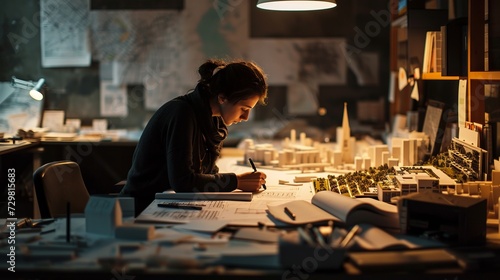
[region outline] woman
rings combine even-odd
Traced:
[[[201,77],[195,89],[187,94],[173,99],[161,106],[151,118],[144,130],[134,153],[126,184],[120,194],[135,197],[136,215],[140,213],[154,200],[155,194],[170,189],[179,192],[227,192],[238,189],[255,193],[265,182],[266,175],[261,172],[249,172],[237,175],[233,173],[218,173],[216,161],[220,154],[223,142],[227,135],[227,126],[248,120],[250,111],[259,103],[264,105],[267,94],[267,84],[266,77],[261,68],[252,62],[244,61],[225,62],[221,60],[209,60],[199,67],[198,71]]]

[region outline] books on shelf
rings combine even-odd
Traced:
[[[424,51],[423,65],[422,67],[423,73],[428,73],[441,72],[442,62],[442,33],[439,31],[428,31],[426,34],[425,48]]]
[[[271,215],[278,220],[286,223],[295,225],[312,224],[324,222],[331,220],[338,223],[344,224],[348,227],[362,223],[367,223],[394,232],[399,232],[399,216],[396,206],[371,198],[352,198],[330,191],[322,191],[315,194],[310,203],[302,200],[297,200],[278,205],[268,205],[268,209]]]

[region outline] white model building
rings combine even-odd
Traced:
[[[343,114],[342,127],[337,128],[337,143],[342,153],[342,157],[343,163],[354,163],[354,154],[355,138],[351,136],[350,128],[347,109],[347,103],[344,103],[344,110]]]

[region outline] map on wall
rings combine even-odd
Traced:
[[[100,67],[112,72],[101,76],[109,76],[115,85],[124,84],[143,84],[146,88],[144,105],[147,109],[154,110],[170,99],[186,93],[195,86],[199,78],[197,71],[198,67],[209,58],[240,58],[245,56],[248,38],[248,4],[245,0],[238,3],[206,0],[189,0],[185,2],[183,11],[162,10],[130,11],[91,11],[91,27],[93,56],[102,63],[108,63],[110,67]]]
[[[250,43],[250,58],[259,64],[265,71],[268,75],[269,83],[273,85],[285,85],[297,81],[313,81],[319,84],[326,85],[342,85],[346,83],[347,70],[346,65],[346,61],[342,51],[345,45],[345,39],[337,38],[315,38],[313,39],[252,39]]]
[[[186,72],[187,76],[183,77],[191,89],[195,84],[199,77],[197,71],[198,67],[209,58],[237,59],[244,58],[248,58],[249,32],[249,1],[213,0],[187,0],[182,15],[182,32],[185,45],[182,60],[186,64],[187,70]]]
[[[179,20],[179,13],[175,11],[92,11],[91,16],[91,27],[93,56],[102,63],[107,63],[112,66],[105,68],[112,73],[101,75],[111,77],[112,83],[116,85],[131,84],[144,84],[146,91],[146,97],[145,104],[147,108],[156,109],[167,100],[178,94],[180,77],[180,66],[179,54],[181,50],[181,43],[178,30]]]
[[[342,85],[346,84],[347,76],[347,65],[343,50],[346,44],[345,39],[337,38],[316,38],[308,39],[252,39],[250,43],[250,58],[262,67],[268,76],[268,81],[270,85],[288,85],[287,103],[288,114],[307,115],[316,114],[319,106],[318,101],[319,85]]]

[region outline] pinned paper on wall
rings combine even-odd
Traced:
[[[110,81],[101,81],[100,88],[100,114],[103,116],[107,116],[126,117],[128,114],[128,109],[127,104],[128,100],[127,93],[127,89],[125,85],[115,85]]]
[[[406,72],[404,68],[400,67],[399,69],[398,76],[398,86],[399,90],[401,90],[405,88],[408,84],[408,80]]]
[[[420,78],[420,67],[419,69],[418,67],[414,69],[414,79],[419,80]]]
[[[62,67],[71,66],[78,67],[91,65],[91,56],[90,41],[88,29],[89,22],[90,4],[90,0],[84,0],[72,1],[44,0],[40,2],[40,40],[42,63],[42,67]]]
[[[418,83],[414,83],[414,84],[411,94],[411,98],[417,101],[419,101],[419,94],[418,87]]]

